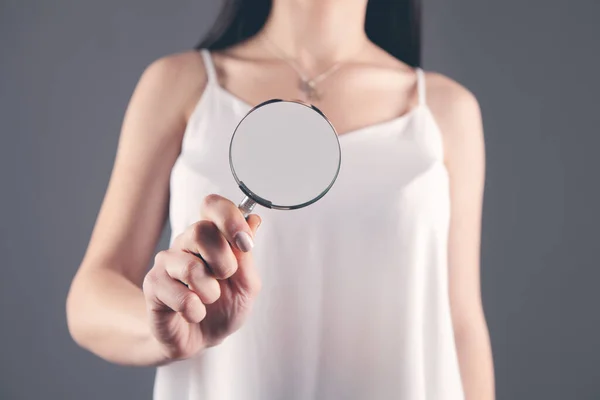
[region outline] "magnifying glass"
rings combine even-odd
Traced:
[[[341,162],[341,152],[338,136],[332,124],[319,109],[312,105],[297,101],[274,99],[262,103],[251,109],[236,127],[230,143],[229,154],[230,167],[236,182],[245,196],[238,206],[246,218],[257,204],[271,209],[288,210],[298,209],[312,204],[323,197],[332,187],[339,173]]]

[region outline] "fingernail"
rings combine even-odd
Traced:
[[[252,239],[250,235],[243,231],[239,231],[234,237],[235,243],[236,245],[241,251],[246,252],[250,251],[253,248],[254,244]]]

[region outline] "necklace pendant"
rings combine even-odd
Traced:
[[[319,98],[319,94],[317,89],[316,84],[313,80],[302,80],[301,78],[300,83],[300,88],[305,95],[307,96],[308,100],[318,100]]]

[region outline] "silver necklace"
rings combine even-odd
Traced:
[[[318,100],[322,97],[322,92],[318,90],[317,84],[321,82],[338,70],[344,62],[337,62],[323,72],[311,78],[306,75],[294,60],[285,54],[285,52],[271,41],[263,34],[261,36],[266,46],[273,54],[287,63],[295,70],[300,79],[299,84],[299,88],[310,101]],[[357,53],[358,54],[362,48],[362,46]]]

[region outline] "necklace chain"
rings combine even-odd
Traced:
[[[310,78],[304,73],[295,60],[290,57],[279,47],[274,43],[263,33],[261,36],[266,46],[273,54],[287,63],[295,70],[300,79],[299,88],[305,94],[309,100],[317,100],[321,98],[322,93],[318,91],[317,84],[321,82],[338,70],[343,65],[344,61],[337,62],[323,72],[311,78]],[[362,49],[362,46],[356,53],[355,55],[359,53]]]

